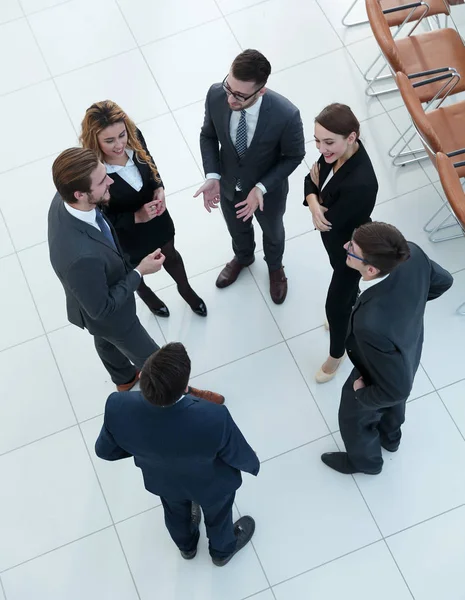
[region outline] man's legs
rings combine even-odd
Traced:
[[[236,192],[232,201],[225,198],[221,197],[221,208],[230,234],[232,239],[232,245],[235,256],[238,262],[242,265],[248,265],[253,261],[254,257],[255,244],[254,239],[254,231],[251,218],[245,222],[241,219],[237,219],[235,204],[243,200],[245,196],[240,192]]]
[[[345,445],[349,461],[356,470],[367,473],[376,473],[381,470],[383,463],[378,425],[382,415],[382,411],[364,407],[356,398],[352,383],[361,375],[357,370],[353,369],[342,389],[339,411],[339,422],[340,432]]]
[[[165,520],[165,524],[174,542],[182,552],[188,553],[194,550],[197,546],[199,538],[199,526],[193,522],[192,515],[192,502],[188,500],[180,501],[175,501],[160,497],[164,510]]]
[[[237,538],[234,532],[232,509],[236,493],[232,493],[213,505],[206,506],[202,505],[207,535],[209,539],[209,549],[211,557],[221,560],[229,556],[236,548]]]
[[[378,426],[381,444],[387,451],[395,452],[399,446],[402,434],[401,427],[405,420],[405,416],[406,400],[384,410]]]
[[[264,210],[257,209],[254,214],[263,232],[263,244],[265,260],[271,272],[279,269],[282,265],[282,261],[285,245],[285,232],[283,220],[286,208],[286,195],[282,197],[275,194],[269,197],[267,193],[264,202]]]

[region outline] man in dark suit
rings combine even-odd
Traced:
[[[277,305],[284,302],[287,292],[287,281],[282,263],[285,241],[283,218],[285,212],[289,176],[303,160],[305,153],[303,128],[299,111],[289,100],[265,87],[271,71],[271,65],[261,53],[255,50],[245,50],[234,60],[229,73],[221,84],[214,84],[208,92],[205,105],[205,117],[200,136],[200,144],[206,180],[194,196],[203,193],[204,205],[208,212],[220,203],[232,240],[234,258],[222,270],[216,282],[217,287],[224,288],[233,283],[242,269],[253,263],[255,246],[252,219],[254,214],[262,229],[264,253],[270,276],[270,296]]]
[[[344,474],[358,473],[377,474],[381,472],[383,463],[381,447],[391,452],[397,451],[401,437],[401,426],[405,419],[405,408],[420,361],[424,335],[424,314],[427,301],[438,298],[452,286],[453,278],[449,273],[433,261],[415,244],[407,241],[394,226],[379,222],[371,222],[356,229],[351,240],[345,245],[348,266],[361,272],[360,295],[354,306],[349,326],[346,348],[354,367],[343,387],[339,412],[339,427],[347,452],[334,452],[322,454],[322,460],[328,466]]]
[[[255,527],[254,519],[246,515],[233,524],[232,511],[236,490],[242,485],[241,470],[257,476],[260,466],[258,458],[239,430],[225,406],[215,405],[189,395],[187,387],[190,371],[190,360],[183,345],[179,343],[170,343],[156,352],[148,359],[141,372],[140,383],[141,392],[113,393],[107,400],[103,426],[95,447],[97,456],[106,460],[117,460],[133,456],[136,466],[141,468],[146,489],[161,498],[165,515],[165,523],[172,538],[186,560],[196,556],[199,534],[199,521],[198,504],[202,508],[209,544],[210,554],[215,565],[224,566],[252,537]]]
[[[93,151],[80,148],[71,148],[61,153],[54,162],[52,169],[53,179],[58,192],[52,201],[48,217],[48,238],[51,263],[65,291],[68,317],[69,321],[81,328],[86,328],[94,337],[95,346],[101,360],[119,391],[127,391],[135,385],[144,362],[158,347],[137,318],[134,294],[143,276],[160,270],[165,260],[159,249],[145,257],[134,270],[125,259],[114,229],[101,212],[99,207],[108,203],[110,198],[109,188],[113,181],[107,174],[104,166]],[[191,389],[192,393],[215,402],[224,402],[224,397],[211,392]]]

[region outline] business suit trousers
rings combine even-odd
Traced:
[[[105,336],[94,336],[94,343],[98,354],[103,364],[110,375],[113,382],[117,385],[125,384],[134,379],[136,372],[136,368],[140,370],[149,356],[159,349],[159,347],[141,324],[137,317],[131,327],[123,333]]]
[[[264,255],[270,271],[278,270],[282,265],[285,243],[285,232],[283,218],[286,207],[286,196],[280,198],[275,194],[271,195],[265,194],[264,210],[257,209],[254,214],[263,232],[263,243]],[[236,191],[233,201],[221,196],[221,207],[232,241],[233,251],[240,264],[248,264],[253,260],[255,248],[254,233],[252,218],[245,221],[237,218],[237,210],[234,206],[246,199],[246,194]]]
[[[342,389],[341,400],[339,411],[339,423],[340,431],[351,464],[358,470],[369,473],[375,473],[379,471],[383,464],[381,449],[381,443],[386,449],[396,450],[401,438],[401,426],[404,422],[406,401],[404,400],[385,408],[367,407],[357,400],[353,387],[354,381],[359,378],[360,374],[357,369],[353,369]]]
[[[330,338],[330,356],[334,358],[340,358],[344,355],[345,349],[345,344],[351,312],[357,298],[360,278],[360,274],[357,270],[346,267],[344,255],[344,262],[334,268],[326,299],[325,308],[327,318],[329,326]]]
[[[226,558],[236,549],[236,538],[234,531],[232,509],[236,493],[232,493],[214,504],[208,505],[201,504],[209,545],[209,552],[212,557],[220,559]],[[192,527],[191,512],[192,503],[190,500],[176,501],[161,497],[165,515],[165,524],[173,540],[180,550],[188,552],[196,548],[199,537],[199,530]]]

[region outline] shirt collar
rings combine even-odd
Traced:
[[[384,280],[390,275],[388,273],[387,275],[373,279],[369,280],[365,280],[361,279],[359,283],[359,287],[361,295],[364,291],[365,291],[374,286],[378,284]]]
[[[253,105],[245,109],[246,113],[252,116],[256,116],[259,113],[263,98],[263,95],[259,97],[259,99]]]
[[[74,217],[91,225],[96,225],[96,212],[95,208],[90,211],[85,211],[79,210],[75,208],[71,205],[66,202],[64,202],[65,209]]]
[[[107,173],[108,174],[117,172],[127,167],[134,166],[134,163],[135,164],[133,159],[134,155],[134,150],[130,148],[126,147],[125,152],[128,157],[128,160],[125,166],[118,165],[114,165],[106,163],[107,162],[104,163]]]

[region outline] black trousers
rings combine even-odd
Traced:
[[[340,358],[344,355],[345,349],[345,344],[351,312],[357,298],[360,278],[360,274],[357,270],[346,267],[344,258],[344,263],[334,268],[326,299],[325,308],[330,334],[330,356],[334,358]]]
[[[117,385],[127,383],[133,379],[136,374],[136,368],[140,370],[147,359],[154,352],[159,349],[159,347],[141,324],[137,317],[133,324],[124,334],[108,336],[94,336],[94,343],[98,354],[103,364],[110,375],[113,382]]]
[[[254,214],[263,232],[263,241],[264,255],[270,271],[278,270],[282,265],[285,243],[285,232],[283,218],[286,208],[286,193],[282,198],[275,194],[271,195],[265,194],[264,211],[257,209]],[[221,207],[232,241],[232,245],[235,256],[241,264],[249,264],[253,259],[255,249],[254,232],[252,221],[253,217],[245,222],[237,217],[236,204],[246,199],[246,195],[242,192],[235,192],[233,201],[221,196]]]
[[[356,399],[353,384],[355,380],[359,378],[360,374],[357,369],[353,369],[342,389],[341,400],[339,411],[339,422],[340,432],[345,445],[349,460],[356,469],[366,472],[378,472],[383,464],[381,449],[381,443],[387,448],[395,449],[401,441],[401,426],[405,420],[406,399],[385,408],[370,408],[363,405]]]
[[[235,495],[233,492],[213,505],[201,505],[208,539],[210,555],[215,558],[222,559],[230,555],[236,549],[236,537],[234,533],[232,511]],[[196,548],[199,537],[199,530],[193,528],[191,520],[191,510],[192,504],[191,500],[175,501],[161,497],[164,510],[166,526],[174,542],[180,550],[188,552]]]

